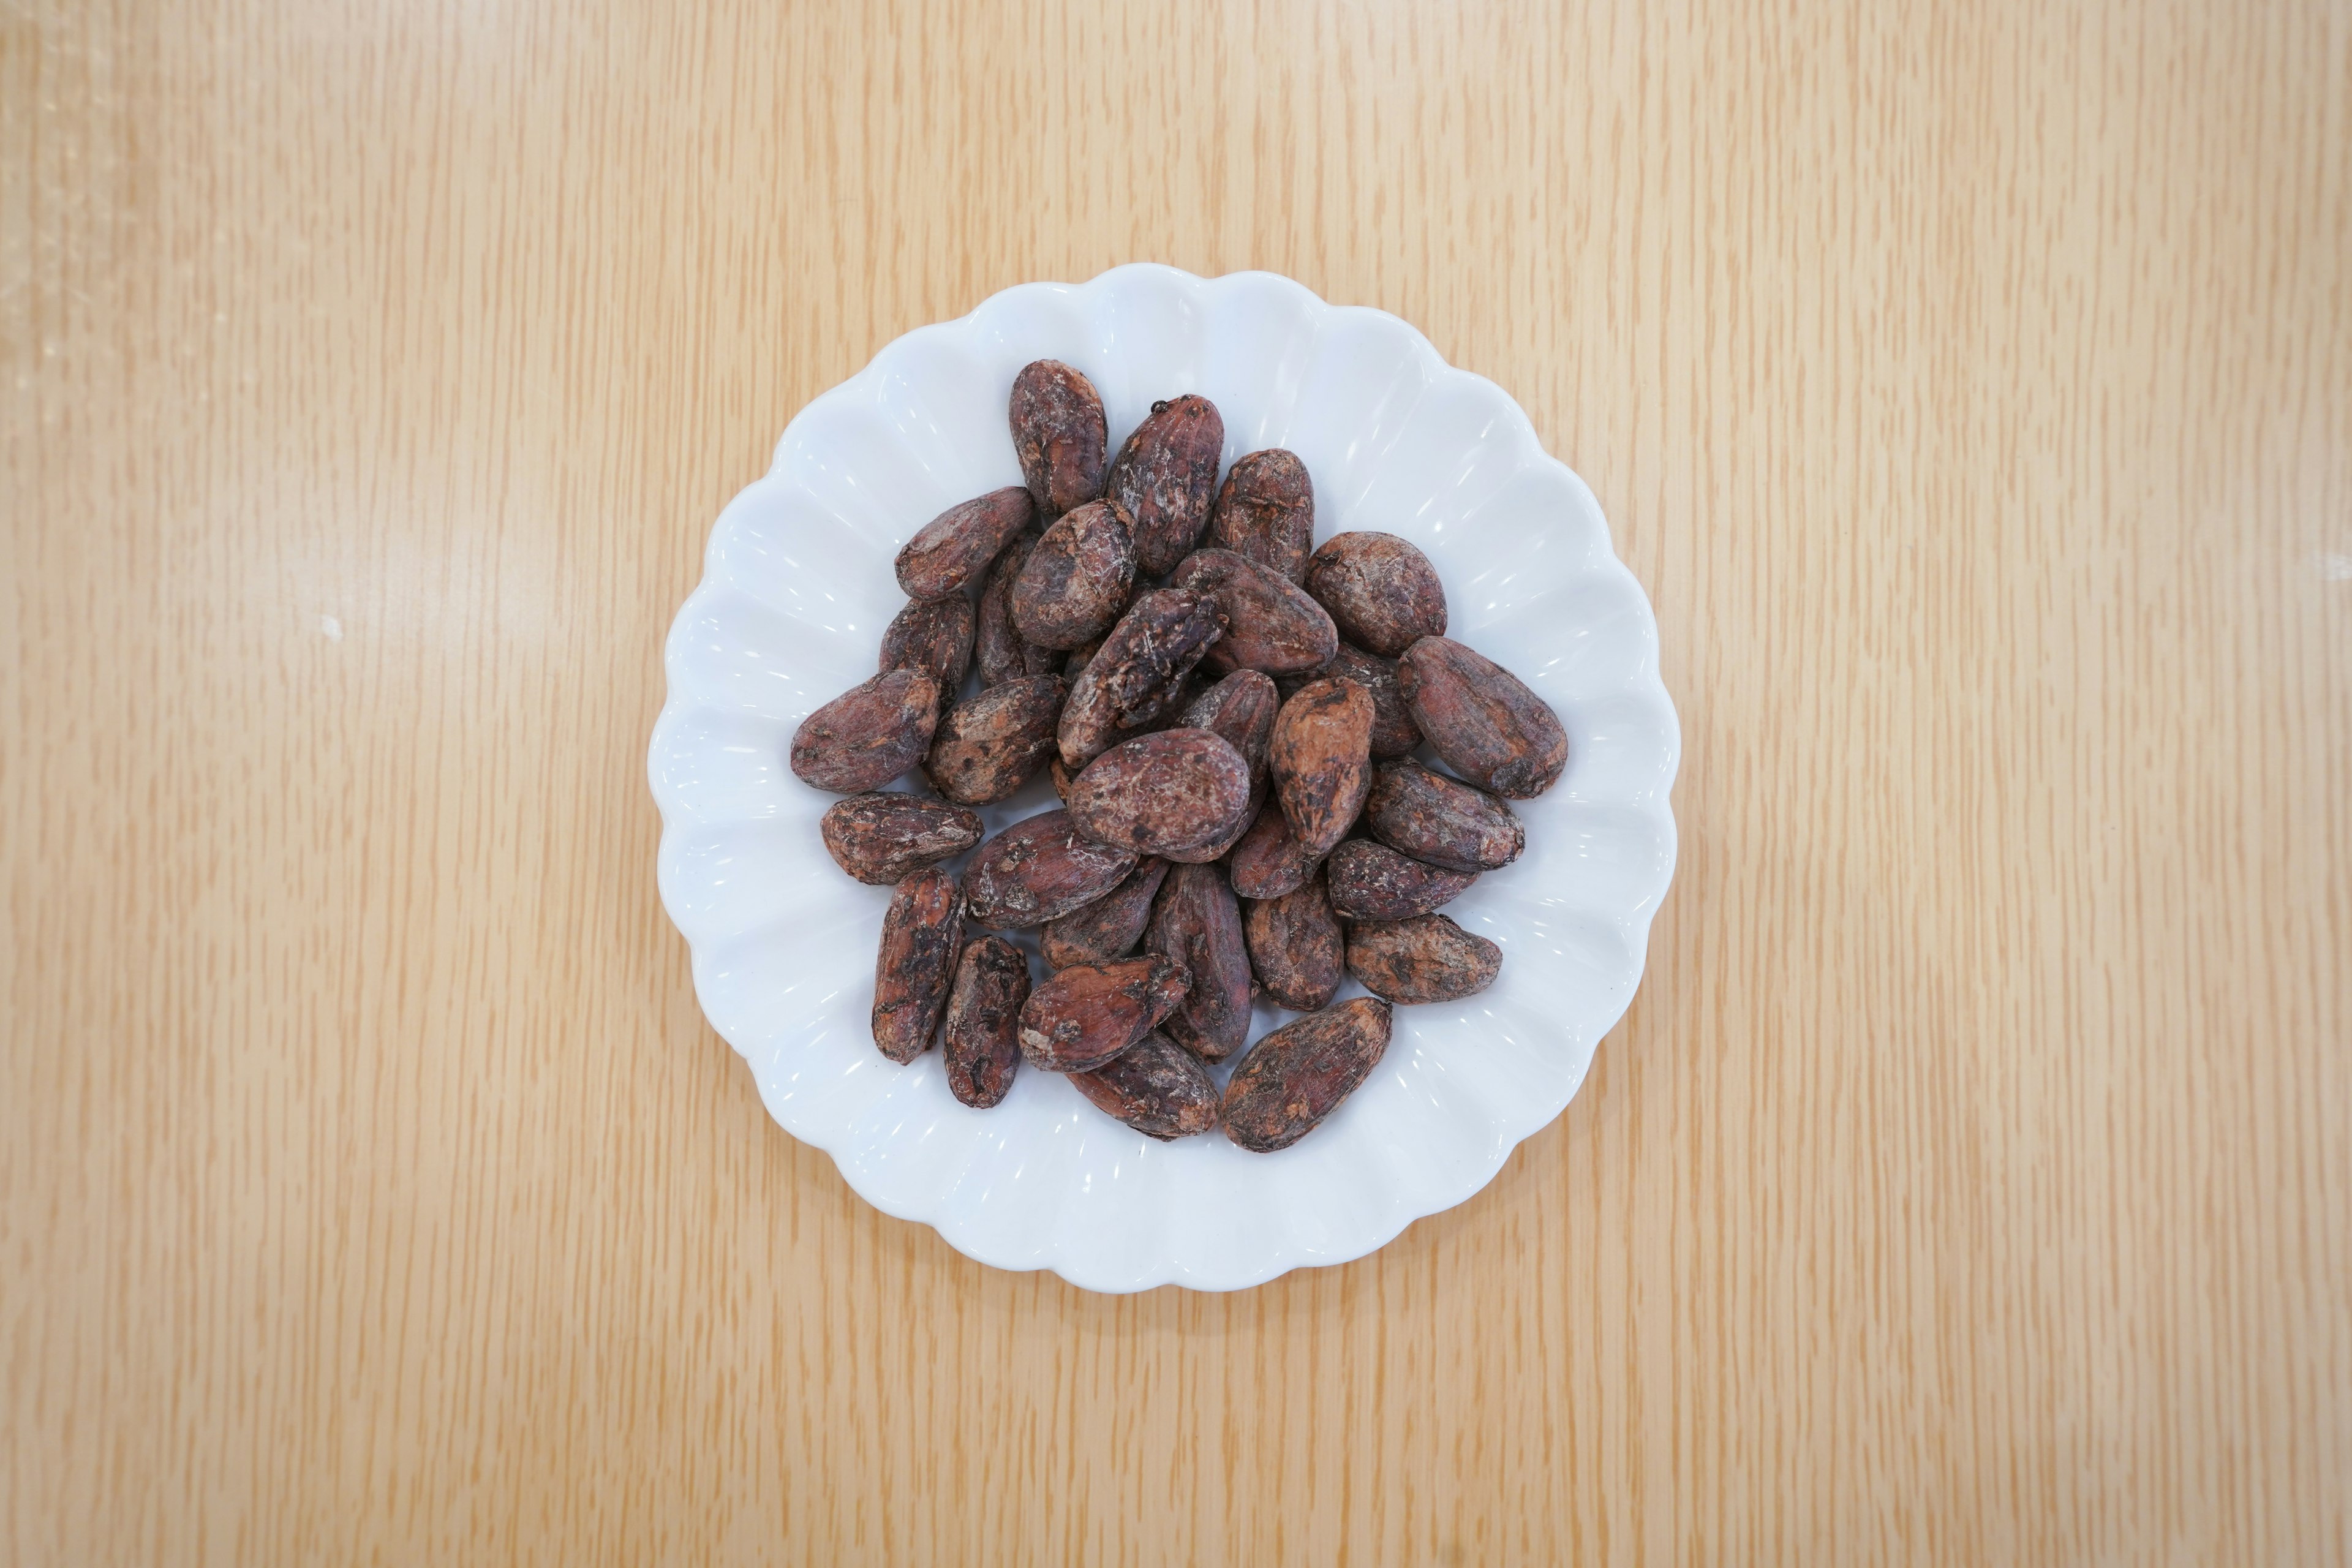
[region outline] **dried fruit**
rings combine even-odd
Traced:
[[[1018,1017],[1032,988],[1028,961],[1019,949],[1001,937],[984,935],[964,947],[947,1006],[943,1039],[944,1064],[950,1090],[961,1103],[978,1109],[991,1108],[1003,1100],[1019,1066]]]
[[[1066,687],[1059,676],[1041,675],[1011,680],[984,690],[950,709],[939,722],[924,768],[935,790],[950,801],[973,805],[996,803],[1011,797],[1031,777],[1051,752]]]
[[[1280,897],[1298,889],[1319,863],[1320,858],[1304,853],[1279,803],[1269,800],[1262,806],[1253,823],[1230,852],[1229,871],[1234,891],[1244,899],[1267,900]]]
[[[1192,668],[1224,630],[1224,614],[1214,599],[1177,589],[1161,589],[1139,595],[1105,638],[1076,680],[1061,717],[1058,733],[1059,755],[1073,767],[1081,767],[1118,740],[1119,731],[1147,725],[1172,708]]]
[[[982,840],[982,829],[979,817],[969,810],[906,794],[872,792],[838,801],[824,813],[820,824],[821,836],[829,852],[845,871],[859,881],[875,885],[895,885],[915,871],[961,853]]]
[[[1367,989],[1397,1004],[1418,1004],[1451,1001],[1480,992],[1493,983],[1503,957],[1497,944],[1462,929],[1447,916],[1432,913],[1396,922],[1358,921],[1349,928],[1347,970]]]
[[[1328,1005],[1344,975],[1344,933],[1327,893],[1325,877],[1319,870],[1297,889],[1279,898],[1250,902],[1244,915],[1244,931],[1252,967],[1265,993],[1283,1007],[1308,1013]]]
[[[1525,847],[1524,826],[1500,799],[1410,761],[1384,764],[1378,770],[1366,803],[1365,822],[1371,836],[1415,860],[1453,870],[1473,872],[1499,868],[1517,859]]]
[[[1079,963],[1104,962],[1127,956],[1141,938],[1151,917],[1155,899],[1168,872],[1169,862],[1157,858],[1145,858],[1118,884],[1099,898],[1046,924],[1041,934],[1040,950],[1049,968],[1056,970]]]
[[[1420,549],[1396,535],[1372,531],[1353,531],[1335,535],[1315,551],[1307,564],[1303,585],[1330,615],[1343,637],[1377,655],[1397,656],[1422,637],[1443,636],[1448,621],[1444,592],[1433,565]]]
[[[1210,543],[1248,558],[1294,584],[1303,582],[1314,529],[1313,487],[1306,467],[1295,454],[1278,447],[1248,454],[1233,464],[1213,510],[1209,531]]]
[[[895,1062],[908,1063],[928,1047],[946,1004],[962,945],[962,921],[955,878],[934,867],[901,880],[886,912],[877,957],[871,1032],[883,1055]]]
[[[1475,881],[1477,874],[1439,868],[1407,857],[1385,846],[1368,839],[1350,839],[1339,845],[1325,863],[1331,905],[1339,914],[1352,921],[1398,921],[1426,914],[1450,901]]]
[[[900,668],[920,669],[938,682],[943,694],[951,696],[961,686],[971,660],[976,619],[970,601],[959,595],[938,600],[910,600],[887,626],[881,641],[879,669],[885,672]]]
[[[976,610],[974,641],[982,684],[984,689],[1022,677],[1057,672],[1063,657],[1057,650],[1043,648],[1023,638],[1012,619],[1010,599],[1013,584],[1035,544],[1037,536],[1024,533],[1005,547],[992,566]]]
[[[797,729],[790,746],[790,765],[795,775],[814,787],[842,794],[856,794],[875,790],[913,768],[927,750],[937,721],[941,688],[929,675],[914,669],[897,669],[876,676],[813,712]]]
[[[1209,1131],[1216,1125],[1220,1092],[1200,1058],[1158,1032],[1150,1033],[1103,1068],[1068,1074],[1069,1081],[1097,1109],[1150,1137],[1164,1142]]]
[[[1414,721],[1436,754],[1463,778],[1508,798],[1531,798],[1549,788],[1565,769],[1568,749],[1564,731],[1552,710],[1513,675],[1464,645],[1441,637],[1424,637],[1406,650],[1400,662],[1400,686]]]
[[[1269,1152],[1289,1146],[1318,1124],[1368,1078],[1385,1052],[1391,1035],[1392,1012],[1388,1002],[1360,996],[1298,1020],[1263,1037],[1234,1071],[1223,1096],[1221,1114],[1227,1136],[1241,1148]]]
[[[1035,507],[1027,490],[1016,485],[952,506],[919,531],[898,553],[895,571],[901,590],[915,600],[939,599],[960,594],[1035,517]]]
[[[1060,970],[1032,992],[1020,1015],[1019,1040],[1024,1056],[1032,1065],[1053,1071],[1092,1071],[1110,1062],[1140,1039],[1181,1002],[1192,980],[1184,965],[1159,954],[1072,966]]]
[[[1339,843],[1360,811],[1371,779],[1369,746],[1374,710],[1368,691],[1345,678],[1313,681],[1301,688],[1278,711],[1267,752],[1274,790],[1304,856],[1318,859]]]
[[[1057,520],[1039,539],[1013,582],[1009,601],[1016,631],[1028,642],[1048,648],[1073,648],[1110,629],[1125,607],[1135,573],[1135,558],[1129,519],[1111,503],[1097,501],[1081,505]]]
[[[1150,414],[1133,431],[1108,468],[1105,494],[1130,515],[1141,572],[1153,577],[1167,573],[1195,546],[1207,522],[1223,441],[1223,422],[1215,405],[1202,396],[1187,395],[1153,404]]]
[[[1205,729],[1220,735],[1240,752],[1249,768],[1254,784],[1264,782],[1267,748],[1280,700],[1274,681],[1261,671],[1244,669],[1234,671],[1192,701],[1181,713],[1181,727]]]
[[[1276,676],[1305,671],[1328,662],[1339,645],[1336,626],[1324,608],[1288,578],[1230,551],[1209,549],[1197,551],[1180,564],[1171,578],[1169,585],[1213,595],[1228,615],[1226,635],[1210,650],[1205,662],[1220,673],[1246,667]]]
[[[1100,397],[1087,378],[1066,363],[1044,359],[1026,365],[1014,379],[1010,398],[1010,424],[1015,451],[1028,490],[1040,512],[1049,520],[1103,495],[1108,428]]]
[[[1364,685],[1374,704],[1374,721],[1370,742],[1370,755],[1378,762],[1409,755],[1421,744],[1422,737],[1402,696],[1397,660],[1370,654],[1343,640],[1331,660],[1308,675],[1307,679],[1345,677]]]
[[[998,930],[1040,925],[1088,903],[1114,887],[1137,863],[1134,852],[1100,844],[1080,834],[1067,811],[1055,809],[1017,822],[981,845],[964,878],[966,910],[973,922]]]
[[[1247,763],[1229,742],[1205,730],[1174,729],[1129,740],[1104,752],[1079,773],[1070,788],[1068,812],[1081,832],[1103,843],[1182,862],[1214,858],[1214,847],[1226,841],[1247,811],[1250,792]]]
[[[1192,973],[1192,988],[1162,1026],[1169,1037],[1208,1061],[1222,1060],[1241,1047],[1246,1037],[1251,1013],[1252,974],[1238,905],[1223,877],[1212,866],[1187,864],[1178,866],[1160,890],[1145,939],[1147,949],[1183,963]]]

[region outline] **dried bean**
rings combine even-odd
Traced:
[[[1010,598],[1013,584],[1036,542],[1037,535],[1024,533],[1004,548],[991,569],[975,614],[975,655],[983,689],[1024,677],[1056,672],[1063,657],[1057,650],[1043,648],[1022,637],[1012,618]]]
[[[910,600],[892,620],[882,637],[878,668],[884,672],[901,668],[917,668],[931,676],[940,685],[943,695],[950,697],[960,687],[969,666],[974,639],[974,613],[970,601],[960,595],[936,600]]]
[[[1383,765],[1378,770],[1366,803],[1365,822],[1373,837],[1412,858],[1452,870],[1472,872],[1498,868],[1516,860],[1525,847],[1524,826],[1507,806],[1490,795],[1408,760]]]
[[[1117,741],[1119,731],[1145,726],[1171,708],[1193,667],[1224,630],[1224,614],[1214,599],[1180,590],[1163,589],[1140,594],[1106,637],[1076,680],[1062,713],[1058,732],[1059,753],[1069,765],[1081,768]]]
[[[1026,489],[1016,486],[994,491],[948,509],[917,532],[898,553],[895,572],[901,590],[915,600],[939,599],[960,594],[1035,517],[1035,507]]]
[[[1508,798],[1531,798],[1549,788],[1565,769],[1568,749],[1565,733],[1552,709],[1514,676],[1465,646],[1441,637],[1424,637],[1406,650],[1400,662],[1400,687],[1415,721],[1434,752],[1463,778]]]
[[[1105,493],[1131,516],[1140,571],[1152,577],[1166,574],[1196,545],[1207,522],[1216,482],[1224,431],[1219,410],[1204,397],[1188,395],[1153,404],[1151,412],[1131,434],[1108,469]]]
[[[1103,843],[1182,862],[1212,858],[1246,815],[1250,792],[1247,764],[1232,744],[1207,730],[1174,729],[1128,741],[1104,752],[1079,773],[1070,788],[1068,811],[1080,831]]]
[[[856,880],[874,885],[896,885],[913,872],[952,857],[980,842],[983,831],[977,815],[961,807],[898,793],[870,793],[842,799],[825,812],[820,823],[821,837],[838,865]]]
[[[1016,822],[980,846],[965,875],[965,896],[968,917],[984,927],[1005,929],[1041,925],[1086,904],[1112,889],[1137,863],[1133,852],[1100,844],[1080,834],[1067,811],[1056,809]]]
[[[928,748],[937,720],[942,692],[939,683],[921,671],[901,668],[876,676],[813,712],[796,730],[790,747],[790,765],[795,775],[814,787],[844,795],[874,791],[913,768]]]
[[[1328,613],[1299,586],[1271,570],[1228,550],[1198,550],[1178,565],[1169,585],[1213,595],[1228,615],[1226,635],[1210,650],[1205,662],[1220,673],[1244,668],[1255,668],[1275,676],[1308,670],[1328,662],[1338,649],[1338,632]]]
[[[962,920],[955,878],[934,867],[901,880],[885,916],[877,957],[871,1032],[883,1055],[895,1062],[908,1063],[928,1047],[948,998],[962,944]]]
[[[1082,963],[1100,963],[1127,956],[1140,940],[1150,919],[1155,900],[1168,871],[1169,862],[1155,857],[1141,860],[1112,890],[1045,925],[1041,934],[1040,950],[1049,968],[1056,970]]]
[[[1283,1007],[1308,1013],[1328,1005],[1344,975],[1344,933],[1328,896],[1324,876],[1319,870],[1297,889],[1277,899],[1250,901],[1244,917],[1244,936],[1253,969],[1265,992]]]
[[[1272,1152],[1289,1146],[1318,1124],[1368,1078],[1384,1054],[1391,1034],[1393,1015],[1388,1002],[1360,996],[1299,1020],[1265,1036],[1233,1073],[1223,1098],[1221,1115],[1227,1136],[1240,1147],[1255,1152]]]
[[[1215,503],[1208,530],[1211,544],[1246,557],[1294,584],[1303,582],[1314,530],[1313,486],[1307,468],[1295,454],[1277,447],[1248,454],[1234,463]]]
[[[1028,642],[1048,648],[1072,648],[1106,633],[1117,621],[1127,602],[1134,576],[1135,559],[1129,519],[1109,502],[1095,501],[1079,506],[1055,521],[1038,540],[1013,582],[1009,601],[1016,631]]]
[[[1263,805],[1250,827],[1230,852],[1229,868],[1233,887],[1238,895],[1246,899],[1267,900],[1281,897],[1301,887],[1320,859],[1303,851],[1279,803],[1270,800]]]
[[[1068,1074],[1069,1080],[1097,1110],[1161,1142],[1209,1131],[1216,1125],[1220,1093],[1202,1060],[1161,1034],[1150,1033],[1103,1068]]]
[[[1395,922],[1358,921],[1349,926],[1346,963],[1350,974],[1372,993],[1401,1005],[1451,1001],[1481,992],[1493,983],[1503,957],[1497,944],[1464,930],[1445,915],[1431,913]]]
[[[1241,1047],[1246,1037],[1251,1013],[1252,974],[1238,905],[1223,876],[1210,865],[1180,864],[1161,888],[1145,939],[1147,949],[1182,963],[1192,973],[1192,989],[1162,1026],[1169,1037],[1208,1061],[1222,1060]]]
[[[1476,874],[1439,868],[1410,858],[1370,839],[1350,839],[1338,846],[1326,864],[1331,906],[1340,915],[1351,921],[1397,921],[1429,913],[1454,899],[1476,881]]]
[[[1068,364],[1043,359],[1027,364],[1015,377],[1010,399],[1010,423],[1015,451],[1030,495],[1043,516],[1055,518],[1103,494],[1108,439],[1107,421],[1100,397],[1088,379]]]
[[[1019,1066],[1018,1017],[1032,988],[1028,961],[1019,949],[1001,937],[984,935],[965,946],[947,1006],[943,1041],[944,1064],[950,1090],[961,1103],[978,1109],[991,1108],[1003,1100]]]
[[[1448,622],[1444,592],[1433,567],[1419,548],[1395,535],[1371,531],[1354,531],[1335,535],[1315,551],[1307,564],[1303,585],[1330,615],[1343,637],[1377,655],[1398,656],[1420,637],[1444,635]]]
[[[1314,681],[1301,688],[1277,712],[1267,754],[1274,789],[1303,855],[1318,859],[1339,841],[1360,812],[1370,781],[1369,745],[1374,712],[1369,692],[1345,678]]]
[[[1019,1037],[1023,1055],[1032,1065],[1055,1071],[1092,1071],[1110,1062],[1139,1041],[1181,1002],[1192,979],[1182,964],[1154,954],[1097,963],[1080,963],[1059,971],[1032,992],[1021,1012]]]
[[[934,788],[949,800],[972,805],[998,803],[1015,794],[1050,754],[1067,685],[1058,676],[1040,675],[1008,681],[986,689],[950,709],[939,722],[924,768]]]

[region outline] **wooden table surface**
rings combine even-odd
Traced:
[[[0,1084],[0,1561],[16,1563],[2336,1563],[2352,1546],[2352,15],[2341,5],[1109,5],[19,0],[0,10],[0,806],[6,869]],[[1010,285],[1150,258],[1205,273],[1263,267],[1415,321],[1448,358],[1500,382],[1595,489],[1656,609],[1685,735],[1681,860],[1640,995],[1578,1100],[1481,1194],[1365,1260],[1234,1295],[1108,1298],[982,1267],[866,1205],[762,1113],[747,1070],[702,1021],[656,891],[644,750],[662,694],[659,647],[714,520],[798,407],[891,339]]]

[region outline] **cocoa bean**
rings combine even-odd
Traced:
[[[1269,799],[1263,805],[1250,826],[1230,852],[1229,870],[1234,892],[1246,899],[1265,900],[1281,897],[1299,888],[1318,865],[1320,858],[1304,853],[1279,803]]]
[[[1038,540],[1013,584],[1010,604],[1016,630],[1028,642],[1048,648],[1072,648],[1106,632],[1115,624],[1127,603],[1136,567],[1129,519],[1109,502],[1091,501],[1057,519]]]
[[[1228,1137],[1238,1146],[1255,1152],[1273,1152],[1291,1145],[1327,1118],[1376,1068],[1389,1043],[1393,1017],[1388,1002],[1360,996],[1296,1021],[1264,1037],[1234,1072],[1222,1099],[1221,1118]]]
[[[1049,755],[1067,687],[1059,676],[1041,675],[1011,680],[984,690],[950,709],[940,721],[924,767],[934,788],[950,801],[973,805],[997,803],[1016,793]]]
[[[1210,865],[1179,864],[1160,889],[1145,938],[1146,948],[1184,964],[1192,973],[1192,988],[1161,1026],[1170,1037],[1210,1062],[1224,1059],[1245,1041],[1251,1014],[1252,973],[1238,906],[1223,876]]]
[[[967,914],[977,924],[999,930],[1041,925],[1086,904],[1110,889],[1136,865],[1135,853],[1098,843],[1079,834],[1068,811],[1057,809],[1026,818],[999,832],[978,848],[964,878]]]
[[[1330,902],[1337,913],[1351,921],[1399,921],[1431,912],[1460,894],[1476,880],[1476,874],[1444,868],[1415,860],[1370,839],[1350,839],[1338,846],[1326,863]]]
[[[1424,637],[1406,650],[1400,662],[1400,687],[1415,721],[1434,752],[1463,778],[1508,798],[1530,798],[1541,794],[1560,777],[1569,755],[1565,733],[1552,709],[1513,675],[1460,643],[1440,637]]]
[[[1219,410],[1204,397],[1187,395],[1153,404],[1151,412],[1133,431],[1108,468],[1105,494],[1131,516],[1140,572],[1154,577],[1167,573],[1196,545],[1205,526],[1215,490],[1224,431]]]
[[[1013,584],[1034,546],[1038,536],[1024,533],[1005,547],[991,568],[977,607],[975,621],[975,655],[983,689],[1027,676],[1056,672],[1063,657],[1057,650],[1042,648],[1022,637],[1012,619],[1010,598]]]
[[[1014,378],[1008,412],[1014,449],[1028,489],[1039,512],[1050,520],[1102,495],[1108,442],[1107,420],[1099,395],[1086,376],[1066,363],[1044,359],[1027,364]]]
[[[922,671],[903,668],[879,674],[818,709],[800,724],[790,745],[790,765],[795,775],[814,787],[842,794],[858,794],[875,790],[912,769],[927,750],[937,721],[942,689]]]
[[[981,1110],[993,1107],[1004,1099],[1019,1066],[1018,1017],[1032,988],[1027,956],[1003,937],[984,935],[964,947],[947,1006],[943,1039],[944,1064],[950,1090],[962,1104]]]
[[[1525,847],[1524,827],[1508,807],[1494,796],[1408,760],[1381,766],[1367,799],[1365,820],[1371,836],[1407,857],[1441,868],[1467,873],[1494,869],[1513,862]]]
[[[1220,673],[1248,667],[1276,676],[1310,669],[1328,661],[1338,648],[1338,632],[1328,613],[1299,586],[1276,572],[1227,550],[1198,550],[1178,565],[1169,585],[1214,596],[1228,616],[1226,635],[1212,647],[1204,662]]]
[[[938,600],[910,600],[892,620],[882,637],[878,668],[884,672],[901,668],[919,668],[939,683],[944,698],[951,699],[961,684],[971,657],[975,626],[974,611],[969,600],[959,595]]]
[[[1433,566],[1417,547],[1396,535],[1372,531],[1353,531],[1334,535],[1315,552],[1307,563],[1303,586],[1330,615],[1343,637],[1377,655],[1398,656],[1421,637],[1442,636],[1448,626],[1445,595]]]
[[[820,822],[821,837],[838,865],[856,880],[874,885],[895,885],[912,873],[958,854],[980,842],[983,831],[978,816],[969,810],[906,794],[871,793],[845,798],[827,809]]]
[[[1061,760],[1057,750],[1048,753],[1047,765],[1051,783],[1057,798],[1067,805],[1076,773]]]
[[[1245,816],[1250,791],[1247,764],[1231,743],[1205,730],[1174,729],[1129,740],[1104,752],[1080,772],[1070,788],[1068,811],[1080,832],[1100,842],[1181,862],[1210,858]]]
[[[1451,1001],[1481,992],[1493,983],[1503,958],[1497,944],[1464,930],[1445,915],[1431,913],[1395,922],[1358,921],[1349,927],[1347,969],[1366,989],[1396,1004],[1418,1004]]]
[[[1019,1040],[1024,1057],[1034,1066],[1060,1072],[1092,1071],[1108,1064],[1138,1042],[1181,1002],[1192,980],[1183,965],[1160,954],[1095,963],[1081,963],[1060,970],[1032,992],[1020,1015]]]
[[[1301,688],[1278,711],[1269,743],[1268,761],[1274,790],[1303,855],[1318,859],[1337,845],[1360,812],[1370,781],[1369,749],[1374,710],[1369,693],[1354,681],[1342,678],[1313,681]]]
[[[1233,464],[1213,510],[1208,533],[1211,544],[1245,557],[1295,584],[1303,582],[1314,530],[1313,488],[1307,470],[1295,454],[1277,447],[1248,454]]]
[[[1145,858],[1118,884],[1099,898],[1046,924],[1041,933],[1040,949],[1049,968],[1056,970],[1079,963],[1104,962],[1127,956],[1141,938],[1151,917],[1154,901],[1167,873],[1169,862],[1157,858]]]
[[[1283,1007],[1308,1013],[1328,1005],[1344,975],[1344,933],[1326,891],[1325,875],[1318,870],[1299,888],[1276,899],[1250,901],[1244,915],[1244,937],[1254,972],[1265,993]]]
[[[895,573],[901,590],[915,600],[939,599],[960,594],[1035,517],[1035,507],[1027,490],[1015,485],[952,506],[919,531],[898,552]]]
[[[883,1055],[894,1062],[908,1063],[928,1047],[948,998],[962,944],[962,920],[955,878],[934,867],[901,880],[886,912],[877,956],[871,1032]]]
[[[1225,616],[1214,599],[1180,590],[1165,589],[1140,594],[1108,634],[1073,685],[1058,730],[1059,755],[1073,767],[1082,767],[1112,744],[1121,731],[1145,726],[1169,710],[1208,647],[1223,635]]]
[[[1220,1091],[1199,1058],[1160,1033],[1150,1033],[1103,1068],[1068,1074],[1069,1080],[1097,1110],[1161,1142],[1210,1131],[1216,1125]]]
[[[1332,658],[1283,692],[1287,698],[1304,679],[1345,677],[1364,685],[1374,704],[1374,719],[1370,752],[1376,762],[1411,755],[1423,740],[1402,697],[1399,682],[1397,660],[1370,654],[1343,640]]]
[[[1220,735],[1239,751],[1249,767],[1254,787],[1263,784],[1265,777],[1267,747],[1280,701],[1274,681],[1261,671],[1242,668],[1228,675],[1194,700],[1181,712],[1181,727],[1205,729]]]

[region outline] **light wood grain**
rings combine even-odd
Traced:
[[[10,1563],[2339,1563],[2352,1554],[2352,13],[2332,5],[1034,5],[15,2],[0,9],[0,827],[6,855],[0,1087],[0,1561]],[[1286,271],[1332,300],[1388,308],[1512,393],[1597,492],[1657,609],[1685,732],[1681,863],[1640,996],[1579,1100],[1482,1194],[1362,1262],[1228,1297],[1105,1298],[982,1268],[865,1205],[763,1115],[747,1072],[701,1021],[656,894],[643,749],[661,697],[658,646],[715,517],[796,409],[891,338],[1013,283],[1139,260]]]

